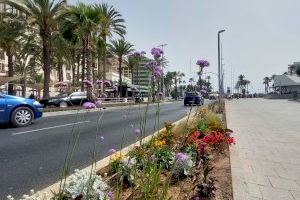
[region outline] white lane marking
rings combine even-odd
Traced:
[[[15,133],[11,134],[14,135],[18,135],[26,133],[34,132],[38,132],[39,131],[53,129],[67,126],[71,126],[73,125],[87,123],[91,121],[81,121],[83,122],[79,122],[67,124],[59,125],[51,127],[43,128],[34,130],[26,131]]]

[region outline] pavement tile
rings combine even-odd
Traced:
[[[294,199],[291,193],[287,190],[283,190],[275,188],[262,186],[259,186],[264,200],[294,200]]]
[[[300,191],[300,187],[296,182],[296,181],[288,179],[281,178],[275,177],[268,177],[270,181],[272,186],[275,188],[290,190]]]
[[[300,180],[300,167],[299,169],[290,167],[289,169],[275,169],[275,170],[279,176],[279,177],[287,179],[298,180]]]
[[[300,200],[300,192],[296,191],[291,191],[291,193],[294,199],[296,200]]]
[[[252,196],[250,197],[262,198],[262,195],[258,185],[253,183],[246,182],[246,191],[247,195]]]

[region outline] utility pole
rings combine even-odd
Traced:
[[[219,98],[219,103],[221,99],[221,66],[220,51],[220,34],[224,32],[225,32],[224,28],[223,30],[218,31],[218,82]]]

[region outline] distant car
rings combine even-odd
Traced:
[[[33,99],[29,99],[15,96],[7,95],[0,93],[0,122],[1,124],[6,123],[12,123],[14,126],[19,127],[23,127],[29,125],[35,119],[42,117],[42,113],[43,109],[42,105],[37,101]]]
[[[203,105],[204,103],[204,99],[199,93],[195,92],[188,92],[185,94],[184,101],[184,106],[189,105]]]
[[[64,108],[65,107],[77,105],[81,105],[86,102],[88,101],[87,96],[85,92],[74,92],[70,94],[63,94],[47,99],[43,99],[39,102],[45,107],[50,106],[60,107]]]

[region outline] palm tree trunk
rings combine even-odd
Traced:
[[[121,99],[122,95],[122,57],[119,57],[119,87],[120,87],[119,92],[119,96]]]
[[[42,39],[43,47],[43,62],[44,80],[43,97],[44,98],[49,98],[50,96],[50,92],[49,88],[50,82],[50,75],[51,71],[50,64],[50,31],[45,30],[41,30],[40,34]]]
[[[12,62],[13,58],[13,53],[12,55],[11,51],[7,51],[7,54],[6,52],[8,59],[8,77],[13,77],[14,75],[14,71],[13,60]],[[8,86],[8,94],[10,95],[14,95],[14,85],[11,83],[9,83]]]
[[[25,99],[26,95],[26,81],[27,83],[26,78],[25,76],[23,79],[22,77],[22,97],[24,97]]]
[[[103,51],[103,76],[102,74],[103,80],[106,80],[106,75],[107,59],[107,47],[106,40],[106,36],[104,36],[103,39],[104,46]],[[105,84],[102,84],[102,92],[105,93],[105,88],[106,88]]]
[[[99,51],[98,54],[98,62],[97,60],[98,64],[97,62],[98,66],[97,64],[98,69],[98,73],[97,78],[100,79],[101,79],[101,72],[100,74],[101,70],[101,57]]]
[[[82,67],[81,72],[82,70],[81,75],[81,91],[84,91],[84,85],[83,81],[85,78],[85,69],[86,65],[85,67],[86,53],[86,40],[84,39],[81,41],[83,42],[82,46],[83,44],[82,49]]]
[[[58,74],[59,82],[62,82],[63,80],[63,64],[61,60],[59,58],[58,64],[57,68],[58,66]]]
[[[77,71],[76,82],[77,88],[79,86],[79,82],[80,72],[80,56],[82,55],[78,54],[77,57]]]
[[[87,79],[92,82],[93,82],[92,73],[92,57],[90,45],[89,37],[87,37],[86,40],[85,44],[87,60],[86,66],[87,72]],[[90,101],[94,100],[93,99],[93,94],[92,96],[93,88],[94,87],[88,87],[87,90],[87,99]]]

